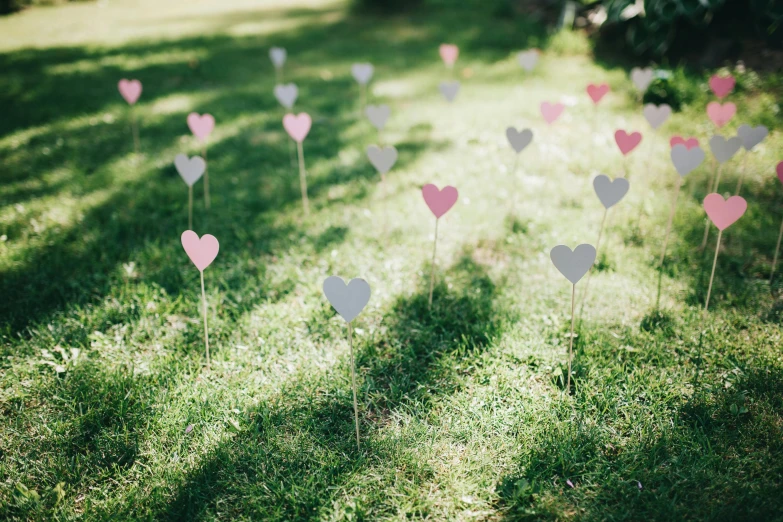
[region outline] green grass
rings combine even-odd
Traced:
[[[0,19],[0,340],[0,519],[9,520],[778,520],[783,518],[783,373],[780,280],[770,289],[767,282],[783,198],[772,168],[783,156],[779,99],[771,78],[740,74],[739,114],[727,133],[743,122],[772,125],[773,135],[747,160],[749,214],[725,232],[709,316],[701,314],[715,241],[699,253],[709,164],[691,175],[683,189],[662,284],[661,310],[656,312],[657,262],[675,177],[668,158],[668,137],[676,132],[706,140],[711,131],[703,115],[709,71],[676,70],[686,103],[655,137],[649,131],[627,76],[629,65],[605,54],[594,57],[581,35],[551,35],[532,21],[492,17],[474,6],[434,5],[411,17],[361,18],[334,2],[144,1],[38,9]],[[199,277],[178,241],[187,224],[187,191],[172,166],[175,153],[199,151],[184,123],[190,110],[214,113],[218,124],[208,151],[213,208],[207,213],[197,184],[195,231],[217,236],[222,251],[206,273],[213,366],[204,369]],[[570,322],[570,286],[548,260],[551,246],[595,241],[602,213],[591,183],[596,172],[618,175],[628,170],[632,192],[611,213],[589,299],[579,319],[571,394],[562,392]],[[304,144],[313,216],[304,218],[267,54],[273,44],[289,49],[285,77],[301,88],[297,109],[314,115],[314,128]],[[370,304],[355,322],[362,448],[355,447],[347,331],[321,293],[320,284],[330,274],[368,279],[374,292]],[[377,67],[370,100],[391,104],[393,115],[381,139],[401,152],[384,190],[363,149],[379,139],[361,113],[350,63],[370,60]],[[434,305],[427,307],[433,219],[419,193],[427,182],[457,185],[461,200],[440,224]],[[462,89],[452,106],[441,99],[436,84],[448,76],[436,52],[443,41],[459,43]],[[127,109],[115,89],[120,77],[140,78],[145,89],[138,107],[142,154],[134,157]],[[515,172],[503,130],[509,125],[533,127],[536,138]],[[624,165],[610,138],[615,127],[644,131],[645,140]],[[541,100],[573,100],[558,123],[547,128],[537,112]],[[515,52],[531,45],[545,50],[538,69],[526,76],[516,64]],[[595,113],[583,89],[588,82],[607,81],[613,90]],[[733,188],[742,157],[725,169],[723,191]]]

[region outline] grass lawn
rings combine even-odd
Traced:
[[[340,0],[114,0],[31,10],[0,19],[0,519],[5,520],[692,520],[752,521],[783,520],[783,278],[767,283],[783,209],[783,191],[773,169],[783,157],[780,78],[738,71],[737,115],[723,134],[744,123],[769,125],[772,134],[752,155],[742,152],[724,168],[721,192],[729,194],[746,162],[748,213],[724,233],[709,313],[702,314],[717,232],[699,252],[705,221],[701,205],[712,169],[710,160],[685,179],[661,282],[660,310],[656,311],[657,263],[677,175],[670,164],[668,139],[672,134],[697,135],[705,149],[712,129],[704,115],[710,71],[675,71],[686,102],[655,135],[645,121],[625,63],[597,50],[580,34],[551,34],[532,21],[496,16],[470,2],[433,4],[413,16],[372,18],[353,15]],[[184,121],[190,111],[213,113],[217,122],[208,150],[212,209],[205,212],[200,181],[195,188],[195,230],[219,239],[221,253],[205,272],[213,368],[205,369],[199,273],[183,252],[179,236],[187,227],[187,189],[172,165],[175,154],[200,152]],[[610,211],[588,297],[577,318],[572,390],[564,394],[572,288],[549,261],[549,249],[558,244],[595,243],[603,212],[591,184],[599,172],[631,179],[630,195]],[[312,213],[303,217],[297,172],[281,122],[284,112],[271,93],[276,79],[267,52],[272,45],[288,49],[285,79],[300,86],[296,110],[312,113],[314,125],[304,145]],[[322,294],[321,282],[331,274],[368,279],[373,292],[370,304],[354,322],[362,448],[355,448],[348,331]],[[458,187],[460,200],[440,223],[434,304],[427,309],[434,220],[419,192],[429,182]],[[369,100],[391,105],[392,117],[380,137],[363,116],[350,65],[369,60],[376,67]],[[128,109],[115,88],[121,77],[141,79],[145,88],[137,106],[142,154],[134,156]],[[455,42],[462,49],[454,74],[463,84],[453,105],[441,98],[437,84],[450,77],[436,50],[441,42]],[[378,140],[398,147],[399,159],[383,187],[363,151]],[[516,168],[504,134],[507,126],[532,127],[536,136]],[[616,128],[643,131],[642,145],[623,161],[611,137]],[[560,120],[548,127],[539,115],[540,102],[561,100],[568,106]],[[514,54],[532,46],[544,51],[532,74],[520,69]],[[583,90],[588,83],[606,81],[613,89],[596,110]]]

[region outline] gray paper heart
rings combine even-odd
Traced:
[[[644,116],[653,129],[657,129],[666,122],[671,115],[672,109],[668,104],[664,104],[657,106],[653,104],[646,104],[643,110]]]
[[[514,127],[507,127],[506,134],[507,138],[512,148],[518,153],[525,149],[533,140],[533,132],[529,129],[525,129],[521,131],[517,131]]]
[[[292,83],[288,83],[290,84],[276,85],[274,89],[274,93],[280,104],[286,108],[291,109],[293,106],[298,96],[298,89],[296,85]]]
[[[365,307],[369,301],[371,290],[369,285],[364,279],[358,278],[353,279],[346,285],[342,278],[335,276],[330,276],[323,282],[323,292],[331,304],[337,312],[345,321],[350,323]]]
[[[739,150],[742,146],[742,140],[737,136],[727,139],[719,135],[715,135],[709,139],[710,148],[717,161],[722,164],[731,159]]]
[[[357,63],[352,65],[351,71],[354,78],[360,85],[365,85],[369,82],[373,75],[374,69],[373,65],[369,63]]]
[[[607,175],[598,175],[593,181],[594,189],[599,199],[607,210],[623,199],[629,189],[629,183],[627,179],[623,178],[618,178],[612,181]]]
[[[764,140],[768,134],[768,129],[762,125],[754,128],[747,125],[742,125],[738,128],[737,135],[741,138],[744,148],[749,151]]]
[[[276,68],[281,68],[284,64],[286,60],[287,56],[287,52],[284,48],[276,47],[272,47],[269,52],[270,59]]]
[[[380,131],[384,128],[387,121],[390,116],[390,106],[383,104],[381,105],[368,105],[365,110],[366,115],[374,127]]]
[[[178,172],[188,186],[191,187],[199,180],[204,173],[206,168],[206,163],[201,157],[195,156],[189,159],[185,154],[178,154],[175,158],[175,166]]]
[[[523,51],[517,54],[517,59],[519,64],[528,72],[532,71],[537,63],[539,56],[538,51],[532,49],[530,50]]]
[[[395,147],[391,146],[387,146],[382,149],[375,145],[370,145],[367,149],[367,155],[372,165],[377,169],[380,174],[385,174],[393,167],[398,157],[398,153]]]
[[[440,83],[439,88],[444,97],[450,102],[454,100],[459,90],[460,86],[460,82],[455,80],[456,81],[445,81]]]
[[[553,263],[560,272],[571,282],[575,284],[588,272],[594,263],[596,256],[596,250],[594,246],[587,244],[581,244],[572,251],[567,245],[559,245],[553,248],[550,252],[550,257]]]
[[[679,175],[682,177],[688,174],[697,168],[705,159],[705,153],[699,146],[689,149],[683,144],[676,144],[671,150],[671,159]]]
[[[651,68],[640,68],[636,67],[631,70],[631,79],[634,84],[638,90],[642,92],[646,92],[653,79],[654,73]]]

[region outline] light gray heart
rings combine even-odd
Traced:
[[[384,128],[387,121],[390,116],[390,106],[383,104],[381,105],[368,105],[365,110],[366,115],[374,127],[380,131]]]
[[[654,74],[653,68],[640,68],[636,67],[631,70],[631,79],[634,84],[638,90],[642,92],[646,92],[649,86],[652,82]]]
[[[521,131],[517,131],[514,127],[508,127],[506,130],[506,136],[511,146],[517,154],[519,153],[527,147],[533,140],[533,132],[529,129],[525,129]]]
[[[450,102],[454,100],[459,90],[460,86],[460,82],[455,80],[453,81],[445,81],[440,83],[439,88],[443,96]]]
[[[296,85],[292,83],[279,85],[275,85],[274,92],[275,96],[281,105],[286,108],[291,109],[293,106],[298,96],[298,89]]]
[[[689,149],[683,144],[676,144],[671,150],[671,159],[679,175],[683,177],[697,168],[705,160],[705,153],[699,146]]]
[[[653,104],[646,104],[643,110],[643,113],[645,118],[653,129],[657,129],[666,122],[671,115],[672,111],[671,107],[667,104],[664,104],[657,106]]]
[[[373,65],[369,63],[357,63],[352,65],[351,70],[354,78],[360,85],[365,85],[369,82],[373,75],[374,69]]]
[[[535,50],[531,50],[523,51],[517,54],[517,59],[519,64],[523,68],[528,72],[532,71],[537,63],[539,57],[539,53]]]
[[[276,47],[272,47],[269,52],[270,59],[275,67],[279,69],[279,68],[283,67],[287,57],[287,53],[284,48]]]
[[[744,148],[749,151],[764,140],[767,136],[769,131],[766,127],[762,125],[754,128],[747,125],[742,125],[738,128],[737,135],[741,138]]]
[[[715,135],[709,139],[710,148],[717,161],[722,164],[731,159],[739,150],[742,146],[742,140],[737,136],[727,139],[719,135]]]
[[[581,244],[572,251],[567,245],[559,245],[553,248],[550,252],[550,258],[555,266],[572,284],[576,284],[590,269],[595,262],[596,254],[596,250],[594,246],[587,244]]]
[[[189,158],[184,154],[178,154],[175,158],[175,166],[178,172],[188,186],[191,187],[199,180],[204,173],[206,168],[206,163],[201,157],[197,156]]]
[[[371,292],[370,286],[364,279],[358,278],[353,279],[346,285],[343,279],[337,276],[330,276],[323,282],[323,291],[330,303],[338,313],[345,321],[350,323],[365,307],[369,301]]]
[[[395,147],[391,146],[387,146],[382,149],[375,145],[370,145],[367,149],[367,154],[371,163],[380,174],[386,174],[393,166],[395,164],[398,157],[398,153]]]
[[[599,199],[607,210],[622,200],[629,190],[629,181],[625,178],[617,178],[613,181],[607,176],[602,174],[595,178],[593,183],[595,191]]]

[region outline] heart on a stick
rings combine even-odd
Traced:
[[[139,98],[142,92],[142,85],[140,81],[135,79],[131,80],[125,79],[121,79],[118,83],[118,89],[121,95],[129,105],[134,105]]]
[[[460,82],[455,80],[456,81],[445,81],[440,83],[439,88],[442,94],[446,99],[447,101],[452,102],[455,98],[459,90],[460,86]]]
[[[219,244],[216,238],[210,234],[206,234],[200,238],[194,231],[188,230],[181,234],[181,242],[184,249],[190,259],[201,272],[208,267],[215,259],[219,250]]]
[[[672,111],[671,107],[667,104],[664,104],[657,106],[653,104],[648,104],[644,106],[643,115],[653,129],[657,129],[665,123],[671,115]]]
[[[719,128],[724,126],[733,118],[736,113],[736,105],[730,102],[723,105],[717,102],[710,102],[707,107],[707,114],[710,120]]]
[[[349,323],[360,314],[369,302],[371,291],[369,284],[363,279],[359,278],[354,278],[347,285],[343,279],[337,276],[330,276],[323,282],[323,291],[330,303],[336,311],[345,321]]]
[[[733,76],[722,77],[714,74],[709,81],[709,85],[714,94],[720,99],[722,99],[728,95],[734,88],[736,81]]]
[[[562,103],[558,103],[552,104],[548,102],[543,102],[540,106],[540,110],[542,115],[544,119],[548,124],[552,124],[554,122],[559,118],[563,111],[565,107]]]
[[[598,175],[593,182],[595,192],[601,202],[607,210],[622,200],[629,190],[629,181],[623,177],[612,180],[607,175]]]
[[[638,146],[642,139],[641,133],[635,132],[629,134],[624,130],[617,130],[614,136],[617,145],[623,155],[627,155]]]
[[[383,129],[390,115],[390,107],[385,104],[380,105],[368,105],[365,110],[365,113],[373,126],[379,131]]]
[[[595,247],[589,244],[580,244],[572,251],[567,245],[559,245],[553,248],[550,252],[550,258],[555,266],[572,284],[576,284],[590,269],[595,261],[596,255],[596,251]]]
[[[396,148],[392,146],[388,146],[381,148],[375,145],[370,145],[367,149],[367,154],[370,162],[380,174],[386,174],[393,166],[396,162],[398,155]]]
[[[686,149],[691,149],[699,146],[699,142],[697,138],[693,137],[686,139],[680,136],[676,135],[670,139],[670,147],[674,147],[675,145],[680,144],[685,145]]]
[[[742,125],[737,129],[737,134],[742,141],[744,148],[749,151],[764,140],[767,136],[769,131],[765,126],[761,125],[754,128],[748,125]]]
[[[506,135],[510,145],[517,154],[521,152],[533,141],[533,133],[530,129],[526,129],[519,131],[513,127],[508,127],[506,131]]]
[[[459,49],[457,45],[451,44],[441,44],[439,48],[439,52],[440,56],[446,65],[450,67],[453,66],[457,59],[459,54]]]
[[[534,49],[523,51],[517,54],[517,59],[520,66],[528,72],[532,71],[537,63],[539,56],[538,50]]]
[[[653,79],[654,71],[650,68],[640,68],[636,67],[631,70],[631,79],[636,88],[643,93],[646,92]]]
[[[671,159],[678,173],[681,177],[687,175],[698,167],[705,160],[705,153],[700,147],[688,148],[685,144],[679,143],[672,147],[670,154]]]
[[[706,196],[703,203],[704,208],[709,218],[718,229],[723,231],[743,216],[747,209],[747,203],[745,199],[739,196],[733,196],[725,200],[721,194],[713,193]]]
[[[213,130],[215,125],[215,121],[213,116],[209,114],[200,115],[195,112],[191,112],[187,118],[187,124],[192,133],[200,140],[206,140]]]
[[[204,173],[206,168],[206,164],[202,157],[196,156],[189,158],[184,154],[178,154],[175,158],[175,166],[178,172],[187,185],[187,186],[192,187],[201,177]]]
[[[458,192],[456,188],[452,186],[447,186],[442,189],[438,189],[437,185],[431,184],[427,184],[422,189],[422,195],[427,205],[434,215],[438,219],[451,209],[458,199]]]
[[[301,113],[296,115],[289,113],[284,116],[283,123],[284,128],[291,138],[301,144],[307,136],[311,128],[312,120],[308,113]]]
[[[352,65],[351,70],[353,76],[356,81],[361,85],[365,85],[369,82],[373,75],[374,69],[373,65],[369,63],[357,63]]]
[[[609,85],[605,83],[598,85],[590,83],[587,87],[587,92],[594,104],[598,104],[604,96],[608,93],[610,89]]]
[[[739,151],[742,146],[742,140],[737,136],[727,139],[719,135],[715,135],[709,139],[710,148],[717,161],[722,164],[729,160]]]
[[[279,68],[283,67],[287,57],[287,53],[284,48],[276,47],[272,47],[269,52],[270,58],[275,68]]]
[[[287,84],[282,84],[274,86],[274,94],[279,103],[284,107],[288,109],[292,108],[298,96],[298,87],[293,83],[289,83]]]

